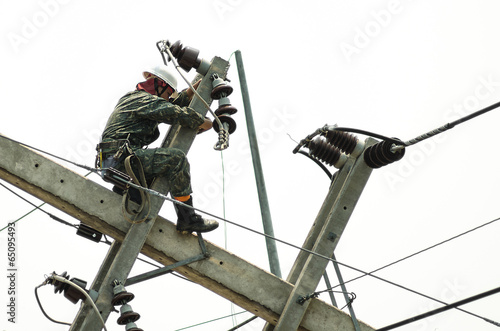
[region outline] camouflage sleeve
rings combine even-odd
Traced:
[[[191,100],[189,98],[186,92],[186,90],[183,90],[183,91],[179,93],[177,97],[175,99],[171,99],[170,102],[181,107],[184,107],[189,106]]]
[[[169,124],[174,124],[178,123],[182,126],[194,129],[200,126],[204,121],[204,117],[191,108],[187,107],[181,107],[166,100],[152,95],[146,92],[144,92],[138,101],[135,110],[138,117],[145,118],[159,122]]]

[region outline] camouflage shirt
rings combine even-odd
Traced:
[[[102,135],[102,142],[128,138],[133,149],[141,148],[154,142],[159,136],[158,123],[176,124],[193,129],[197,128],[202,124],[204,120],[203,116],[190,108],[186,108],[189,102],[186,92],[181,92],[177,98],[171,102],[144,91],[133,91],[128,93],[120,99],[109,119]]]

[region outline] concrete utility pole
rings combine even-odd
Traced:
[[[0,158],[0,178],[38,198],[119,242],[123,241],[131,226],[121,215],[121,197],[103,186],[78,174],[23,146],[0,137],[0,150],[5,157]],[[210,256],[201,263],[195,263],[179,267],[174,270],[190,280],[221,296],[270,323],[276,324],[293,289],[293,284],[281,279],[210,242],[205,242]],[[180,235],[175,229],[175,224],[159,216],[155,221],[141,252],[162,265],[168,266],[199,254],[200,246],[195,235]],[[312,299],[298,330],[320,331],[331,330],[355,331],[349,315],[318,299]],[[361,331],[375,331],[372,327],[360,322]],[[117,253],[110,251],[110,256]]]
[[[344,230],[358,200],[371,173],[372,169],[365,164],[362,152],[358,155],[350,155],[347,161],[338,172],[330,187],[328,194],[302,247],[326,257],[332,256],[336,246]],[[286,280],[295,285],[294,289],[289,297],[281,315],[275,326],[267,324],[263,330],[268,331],[275,330],[283,331],[294,330],[298,328],[311,300],[304,300],[306,296],[314,293],[319,282],[324,273],[329,261],[325,259],[301,250]],[[377,142],[369,138],[365,143],[365,148]]]
[[[150,202],[151,207],[147,221],[132,225],[127,233],[123,242],[115,242],[111,247],[92,285],[92,289],[99,293],[96,305],[101,313],[102,318],[106,321],[113,307],[111,303],[113,296],[113,282],[117,281],[124,284],[138,255],[141,250],[163,204],[164,200],[152,195]],[[196,135],[196,130],[189,129],[176,125],[171,127],[161,147],[171,147],[179,149],[187,153]],[[224,79],[229,68],[229,63],[225,60],[216,57],[212,61],[211,65],[207,73],[203,78],[197,90],[202,98],[210,105],[211,101],[212,81],[210,77],[215,74]],[[99,318],[89,304],[84,302],[72,326],[69,331],[90,331],[102,329],[102,324]],[[166,195],[169,191],[168,183],[164,178],[160,177],[155,180],[151,188]],[[206,115],[207,109],[199,98],[193,97],[190,106],[202,115]],[[140,214],[139,219],[146,215]],[[147,213],[148,209],[142,212]]]
[[[301,250],[287,281],[256,267],[209,242],[205,246],[209,256],[200,263],[182,264],[177,262],[188,260],[200,255],[200,243],[196,236],[178,234],[174,225],[158,216],[163,200],[155,196],[151,197],[150,222],[132,225],[123,219],[121,212],[121,197],[105,188],[8,139],[0,137],[0,152],[7,157],[0,158],[0,177],[18,187],[76,218],[85,224],[115,239],[91,287],[98,295],[96,304],[105,322],[112,311],[112,284],[116,281],[126,285],[129,273],[140,252],[168,267],[175,264],[175,270],[191,280],[222,296],[267,321],[266,330],[272,330],[274,325],[281,331],[301,330],[320,331],[328,330],[361,331],[374,331],[371,327],[361,322],[355,327],[349,315],[320,300],[307,297],[314,293],[321,277],[324,273],[328,260]],[[345,228],[372,170],[365,162],[362,154],[350,155],[333,180],[329,192],[303,247],[325,257],[331,256]],[[83,303],[70,331],[93,331],[103,329],[99,317],[87,302]],[[196,131],[172,126],[162,146],[179,148],[187,153],[196,135]],[[223,79],[228,71],[228,62],[215,57],[201,83],[198,91],[205,100],[209,100],[212,88],[211,75],[216,72]],[[168,184],[159,178],[151,188],[165,194],[169,191]],[[195,98],[190,105],[204,115],[207,111],[199,99]],[[365,149],[376,142],[369,138],[365,143]]]

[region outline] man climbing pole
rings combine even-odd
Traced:
[[[141,163],[148,186],[155,177],[162,176],[168,180],[172,197],[183,204],[174,203],[178,219],[176,229],[182,232],[210,232],[218,227],[218,221],[204,219],[192,209],[193,204],[189,162],[184,152],[175,148],[144,148],[159,138],[158,123],[177,124],[192,129],[197,129],[199,133],[209,130],[212,126],[211,122],[193,109],[188,106],[194,93],[190,88],[177,94],[177,81],[175,77],[163,64],[142,72],[146,80],[137,84],[135,90],[126,94],[119,100],[104,129],[98,149],[102,168],[102,161],[112,159],[116,161],[112,168],[125,172],[124,160],[127,155],[133,154]],[[123,190],[115,186],[112,190],[123,195]],[[141,198],[134,194],[131,199],[139,203]],[[201,81],[199,81],[192,86],[196,89]],[[117,156],[118,151],[123,151],[123,155]]]

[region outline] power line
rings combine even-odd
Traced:
[[[203,322],[189,326],[174,330],[175,331],[179,331],[189,329],[194,327],[203,325],[217,321],[223,319],[231,317],[245,313],[248,313],[248,311],[243,311],[241,312],[232,314],[217,318]]]
[[[364,277],[396,264],[403,261],[420,254],[434,248],[451,241],[465,235],[491,224],[500,220],[500,217],[499,217],[466,231],[452,237],[430,246],[414,253],[402,258],[383,266],[376,269],[368,273],[349,280],[344,282],[343,284],[346,284]],[[337,285],[332,287],[332,289],[337,287],[342,284]]]
[[[385,279],[375,275],[373,275],[374,270],[370,273],[338,261],[329,257],[320,254],[269,235],[244,226],[235,222],[230,221],[226,219],[199,209],[190,207],[193,209],[225,222],[239,227],[253,233],[261,235],[281,243],[319,257],[333,262],[363,274],[362,277],[369,276],[395,286],[437,302],[444,304],[446,303],[404,286]],[[97,169],[84,166],[38,149],[6,137],[0,134],[3,138],[54,157],[90,171],[90,173],[94,172],[99,173]],[[174,203],[180,203],[156,191],[122,180],[127,184],[133,187],[144,191]],[[457,121],[450,123],[451,127],[455,125],[466,121],[480,115],[497,107],[500,106],[500,102],[487,108],[486,108]],[[458,308],[457,309],[482,319],[485,318],[469,312]],[[334,128],[337,129],[344,130],[344,128]],[[355,129],[345,129],[346,131]],[[364,131],[356,130],[359,132],[366,132]]]
[[[459,119],[449,123],[409,140],[404,142],[403,144],[399,143],[399,146],[397,146],[393,149],[395,150],[409,146],[413,145],[434,136],[442,133],[446,131],[455,127],[455,126],[470,120],[474,118],[484,114],[499,107],[500,107],[500,102],[491,105]]]
[[[78,228],[78,226],[65,221],[58,217],[40,208],[46,204],[45,202],[41,204],[38,206],[28,200],[6,186],[0,182],[0,186],[4,187],[7,190],[18,197],[34,207],[34,209],[19,218],[13,222],[10,223],[16,223],[36,210],[40,210],[41,211],[56,221],[69,226],[76,228]],[[1,229],[0,228],[0,232],[8,228],[8,225]]]
[[[434,315],[451,309],[456,308],[461,305],[463,305],[475,301],[500,292],[500,287],[496,288],[462,300],[461,300],[451,304],[447,304],[446,306],[438,308],[434,310],[421,314],[391,325],[378,329],[376,331],[386,331],[391,330],[398,327],[403,326],[418,320],[429,317]],[[481,318],[486,321],[499,327],[500,327],[500,323],[490,320],[486,318]]]

